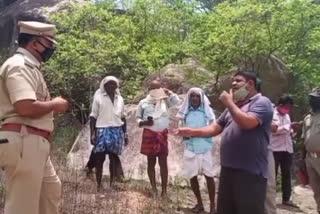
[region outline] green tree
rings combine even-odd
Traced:
[[[186,36],[182,34],[188,26],[193,13],[191,9],[182,4],[180,9],[159,0],[136,0],[130,10],[124,10],[120,13],[114,4],[104,1],[100,1],[94,4],[88,3],[82,6],[71,6],[65,10],[54,15],[51,19],[57,24],[59,33],[57,37],[59,44],[57,55],[49,62],[47,76],[55,93],[64,95],[72,101],[74,112],[82,121],[86,121],[92,96],[102,77],[108,75],[115,75],[122,80],[122,91],[125,97],[129,100],[135,96],[136,92],[140,90],[142,81],[147,74],[158,70],[165,65],[184,58],[184,43]]]
[[[172,1],[168,0],[126,0],[120,1],[124,5],[122,9],[117,9],[117,4],[110,3],[110,0],[100,0],[95,3],[89,2],[80,6],[70,6],[65,10],[56,14],[52,18],[57,25],[59,32],[58,37],[59,45],[57,55],[49,62],[47,77],[56,94],[62,94],[72,100],[73,106],[73,112],[85,121],[88,113],[91,99],[102,77],[108,75],[115,75],[122,80],[122,92],[127,100],[131,100],[141,88],[141,84],[146,75],[157,71],[169,63],[182,63],[185,59],[190,57],[197,58],[216,74],[217,80],[222,75],[229,71],[232,66],[240,64],[252,68],[257,57],[275,55],[282,59],[290,67],[293,78],[304,85],[317,84],[320,80],[319,70],[320,40],[320,5],[310,0],[294,0],[290,1],[274,0],[203,1],[183,0]],[[198,6],[207,2],[214,2],[214,9],[200,10]]]
[[[278,56],[284,60],[290,67],[294,75],[300,76],[313,82],[318,81],[320,76],[318,72],[319,63],[317,61],[319,51],[318,46],[320,19],[319,15],[320,6],[307,0],[280,1],[240,0],[235,2],[225,2],[218,5],[216,9],[208,14],[202,14],[199,19],[192,33],[192,39],[189,52],[200,58],[208,67],[220,74],[227,72],[231,66],[239,63],[249,67],[253,65],[257,56],[267,56],[273,54]]]

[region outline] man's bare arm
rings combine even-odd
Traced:
[[[223,129],[218,123],[215,122],[210,125],[205,127],[199,128],[195,128],[183,127],[178,129],[178,131],[177,135],[183,136],[186,137],[210,137],[215,136],[221,133]]]
[[[244,129],[248,129],[248,130],[256,128],[259,124],[259,121],[257,117],[253,115],[251,115],[247,113],[242,111],[236,104],[232,102],[232,103],[229,104],[228,108],[231,115],[233,119],[238,125],[240,128]]]
[[[18,101],[14,104],[14,108],[17,113],[22,116],[27,117],[34,118],[38,118],[53,111],[61,113],[65,112],[68,108],[68,102],[62,98],[60,97],[56,97],[50,101],[46,101],[24,100]]]

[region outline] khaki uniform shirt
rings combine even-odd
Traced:
[[[312,114],[314,113],[307,115],[304,120],[302,136],[303,139],[304,137],[304,141],[306,149],[309,152],[320,152],[320,113]]]
[[[11,123],[17,123],[27,125],[47,131],[53,131],[53,112],[49,113],[38,118],[34,118],[22,117],[15,112],[13,104],[22,100],[29,100],[48,101],[51,99],[47,87],[40,69],[41,64],[30,52],[23,48],[18,48],[17,52],[3,64],[0,70],[0,119],[2,124]]]

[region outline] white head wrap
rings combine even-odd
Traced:
[[[190,105],[191,107],[190,97],[191,93],[196,93],[200,95],[201,102],[200,106],[202,106],[204,110],[206,117],[207,120],[210,121],[214,120],[215,118],[212,108],[210,106],[210,102],[208,98],[205,94],[202,89],[198,88],[190,88],[188,92],[182,105],[176,116],[180,119],[185,119],[186,116],[189,110]]]
[[[112,81],[116,82],[117,86],[117,88],[115,92],[118,95],[120,95],[119,85],[119,81],[116,77],[112,76],[107,76],[101,81],[100,86],[100,91],[104,93],[106,93],[104,86],[107,83],[111,81]]]

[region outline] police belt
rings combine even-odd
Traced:
[[[320,160],[320,152],[308,152],[309,156],[315,158],[319,158]]]
[[[48,140],[48,142],[51,136],[51,132],[36,128],[31,126],[14,123],[5,123],[7,124],[2,124],[2,128],[1,126],[0,131],[18,132],[19,133],[21,132],[21,128],[24,126],[25,126],[28,133],[31,134],[40,136]]]

